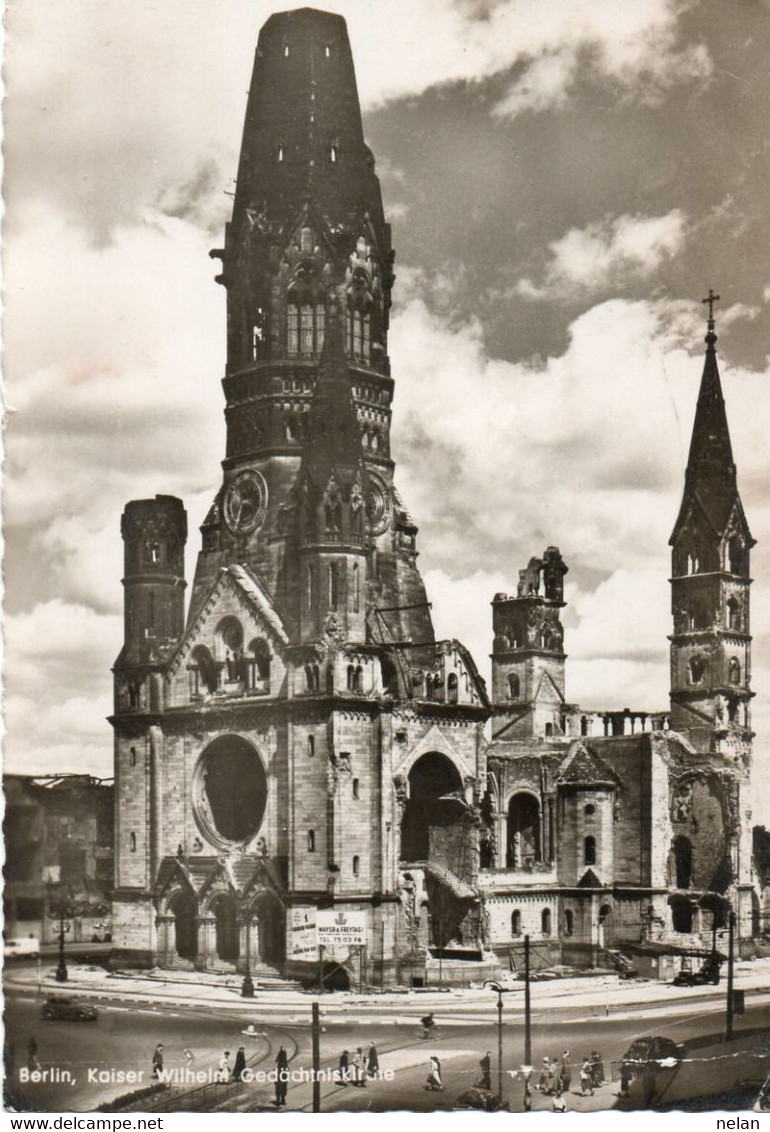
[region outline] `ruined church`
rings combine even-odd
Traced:
[[[672,531],[671,707],[661,712],[584,710],[567,701],[563,628],[565,561],[556,545],[542,549],[492,603],[490,688],[460,640],[436,640],[418,561],[416,522],[401,496],[389,448],[394,388],[387,343],[395,258],[372,153],[365,141],[345,20],[310,8],[273,15],[260,32],[248,101],[233,208],[217,257],[227,298],[227,355],[223,381],[227,435],[221,482],[204,522],[188,602],[184,563],[187,523],[183,502],[167,494],[129,502],[123,512],[125,632],[114,670],[116,884],[113,933],[118,963],[280,974],[309,983],[320,976],[314,929],[318,910],[363,916],[366,946],[321,957],[320,973],[331,985],[464,983],[518,966],[525,934],[543,962],[596,966],[629,948],[652,956],[710,948],[732,912],[743,948],[758,929],[750,844],[751,666],[749,606],[751,534],[741,504],[718,370],[713,312],[710,304],[704,368],[679,515]]]

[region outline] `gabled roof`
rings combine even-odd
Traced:
[[[577,742],[568,754],[557,777],[557,785],[572,786],[607,786],[613,789],[620,785],[620,779],[586,742]]]
[[[222,568],[199,607],[196,616],[189,625],[169,661],[169,668],[172,672],[197,638],[203,622],[220,592],[227,588],[236,593],[247,611],[270,631],[278,646],[288,646],[289,638],[280,616],[271,598],[249,566],[236,564]]]
[[[597,888],[601,889],[605,887],[599,879],[593,869],[589,868],[586,871],[578,882],[577,888],[588,888],[592,889]]]

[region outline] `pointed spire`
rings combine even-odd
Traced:
[[[737,495],[736,476],[725,406],[721,385],[715,347],[717,340],[712,304],[720,298],[710,289],[707,297],[701,300],[710,307],[705,339],[706,352],[687,466],[685,486],[695,492],[717,531],[722,532]]]

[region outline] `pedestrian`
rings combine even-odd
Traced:
[[[338,1071],[338,1084],[342,1086],[347,1086],[349,1082],[349,1056],[347,1050],[343,1050],[339,1058]]]
[[[190,1048],[183,1049],[183,1054],[185,1061],[186,1069],[190,1071],[194,1057],[194,1056]]]
[[[366,1066],[363,1054],[362,1047],[357,1047],[357,1051],[353,1058],[354,1076],[354,1085],[358,1087],[365,1087],[366,1083]]]
[[[594,1087],[600,1087],[604,1082],[604,1071],[603,1060],[600,1054],[595,1050],[590,1053],[592,1068],[592,1080]]]
[[[370,1044],[367,1056],[367,1076],[370,1078],[376,1078],[379,1073],[379,1063],[378,1054],[373,1040]]]
[[[556,1113],[562,1113],[567,1111],[567,1106],[561,1091],[557,1091],[552,1102],[552,1110]]]
[[[156,1046],[152,1056],[152,1077],[155,1079],[159,1079],[163,1071],[164,1058],[163,1053],[163,1045],[159,1042]]]
[[[440,1062],[437,1056],[432,1055],[430,1059],[429,1068],[429,1072],[426,1086],[429,1091],[443,1091],[443,1086],[441,1078],[441,1069]]]
[[[581,1090],[583,1095],[587,1094],[593,1096],[593,1088],[592,1065],[590,1055],[584,1059],[581,1066],[580,1073]]]
[[[231,1074],[230,1057],[230,1050],[225,1050],[221,1059],[220,1058],[218,1077],[221,1082],[229,1082]]]
[[[33,1034],[30,1038],[28,1045],[28,1069],[31,1071],[35,1071],[39,1069],[40,1065],[37,1054],[38,1054],[38,1044]]]
[[[286,1105],[286,1098],[288,1086],[288,1082],[289,1064],[287,1052],[283,1044],[279,1049],[275,1061],[275,1070],[276,1074],[275,1085],[275,1099],[276,1107],[279,1108]]]
[[[548,1057],[544,1057],[536,1087],[540,1091],[548,1095],[553,1091],[554,1079],[554,1071]]]
[[[487,1090],[491,1090],[491,1054],[488,1050],[479,1063],[481,1071],[481,1076],[479,1080],[478,1087]]]
[[[243,1082],[242,1074],[246,1067],[245,1049],[242,1045],[237,1051],[235,1061],[233,1068],[233,1079],[238,1082]]]
[[[560,1062],[559,1070],[560,1082],[560,1089],[562,1093],[569,1092],[571,1084],[572,1069],[569,1050],[564,1050]]]

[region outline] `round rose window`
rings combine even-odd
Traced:
[[[193,785],[195,812],[204,833],[215,844],[229,844],[247,842],[258,832],[263,820],[267,796],[267,780],[260,756],[248,741],[237,735],[225,735],[213,741],[203,752],[196,768]]]

